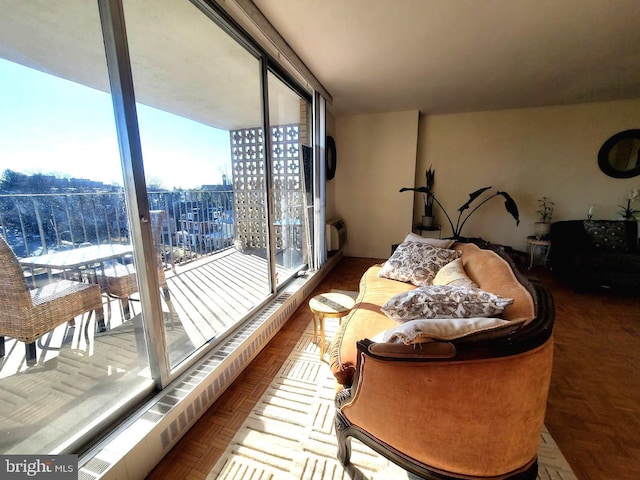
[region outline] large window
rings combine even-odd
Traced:
[[[83,0],[68,1],[65,6],[83,18],[82,27],[72,21],[61,29],[50,12],[38,13],[35,3],[14,1],[3,8],[0,69],[0,230],[10,249],[3,252],[0,335],[4,336],[4,354],[0,364],[0,449],[1,453],[52,452],[76,448],[74,443],[123,406],[123,401],[151,391],[154,385],[143,340],[139,334],[139,319],[126,319],[96,278],[116,263],[126,268],[132,253],[129,237],[129,226],[123,194],[122,172],[98,10]],[[85,259],[71,259],[70,251],[87,251]],[[11,270],[6,263],[15,264],[20,259],[22,270]],[[35,358],[29,359],[29,344],[34,348]],[[97,289],[98,309],[93,303]],[[75,308],[78,301],[86,308]]]
[[[314,258],[313,143],[310,100],[271,68],[259,49],[222,27],[219,19],[186,1],[123,0],[123,16],[100,15],[97,3],[71,0],[62,7],[43,1],[6,0],[0,22],[0,228],[2,265],[13,265],[0,273],[3,296],[0,329],[4,347],[0,365],[0,453],[76,453],[122,414],[164,386],[208,348],[212,348],[261,307]],[[31,308],[37,316],[46,291],[65,301],[62,314],[46,311],[37,329],[25,334],[19,314],[8,314],[11,308]],[[8,300],[8,287],[21,294]]]

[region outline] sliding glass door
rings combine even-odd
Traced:
[[[269,236],[248,234],[254,230],[266,233],[266,190],[262,136],[251,134],[262,130],[261,61],[189,2],[162,1],[149,3],[149,8],[142,8],[140,0],[125,0],[124,7],[148,198],[151,211],[164,211],[164,219],[156,238],[166,270],[167,290],[163,297],[164,323],[170,362],[172,368],[210,341],[224,334],[267,298],[271,292],[268,251]],[[242,149],[242,162],[238,162],[237,149]],[[238,143],[238,130],[244,133]]]
[[[5,268],[0,274],[3,299],[0,326],[0,453],[77,453],[134,407],[161,390],[277,295],[314,257],[314,146],[310,97],[293,86],[255,45],[232,29],[204,2],[181,0],[69,0],[62,5],[44,1],[0,0],[0,104],[0,254]],[[25,308],[38,306],[47,293],[63,297],[68,290],[87,292],[76,311],[64,303],[68,317],[45,312],[44,326],[28,336],[17,331],[26,320]],[[22,294],[11,304],[8,291]]]

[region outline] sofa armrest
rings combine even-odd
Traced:
[[[456,355],[456,346],[449,342],[433,342],[410,345],[406,345],[399,343],[365,343],[362,345],[369,345],[366,347],[370,355],[381,358],[414,360],[423,359],[434,359],[451,358]]]

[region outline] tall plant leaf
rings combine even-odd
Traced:
[[[469,200],[457,210],[461,213],[465,210],[468,209],[471,203],[483,193],[493,187],[490,186],[488,187],[484,187],[473,192],[469,194]]]
[[[510,213],[516,221],[516,225],[519,225],[519,213],[518,208],[515,202],[509,194],[505,192],[498,191],[497,194],[502,195],[505,199],[505,207],[508,213]]]
[[[413,191],[427,194],[430,192],[429,191],[426,187],[412,188],[410,188],[404,187],[400,189],[399,192],[409,191]]]

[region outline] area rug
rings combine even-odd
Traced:
[[[313,326],[311,322],[285,363],[208,476],[206,480],[272,480],[289,479],[312,480],[375,480],[414,479],[418,478],[385,459],[355,439],[352,440],[352,465],[345,469],[336,459],[337,446],[334,427],[334,411],[335,381],[327,362],[328,354],[322,361],[319,357],[319,347],[313,343]],[[546,428],[542,432],[539,454],[539,480],[575,480],[575,476]],[[326,320],[326,338],[331,339],[337,326],[337,321]]]

